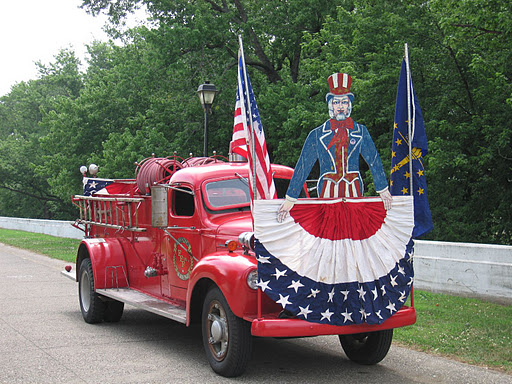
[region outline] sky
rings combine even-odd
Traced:
[[[80,8],[81,0],[2,0],[0,6],[0,97],[8,93],[13,85],[19,82],[38,78],[38,72],[35,62],[40,61],[45,64],[53,62],[60,49],[67,48],[72,48],[83,63],[86,55],[86,44],[95,40],[108,41],[108,36],[102,29],[107,19],[104,15],[93,17]]]

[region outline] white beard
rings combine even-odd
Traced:
[[[347,115],[343,113],[340,113],[335,116],[335,117],[337,121],[343,121],[348,117]]]

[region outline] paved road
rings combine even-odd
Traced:
[[[65,263],[0,244],[0,383],[221,383],[227,382],[252,383],[366,383],[512,383],[512,376],[482,368],[475,367],[403,348],[393,346],[385,360],[375,367],[358,366],[346,359],[335,336],[287,340],[259,339],[255,341],[253,358],[245,374],[237,379],[225,379],[214,374],[205,358],[198,326],[189,328],[164,318],[132,308],[127,307],[120,323],[112,324],[89,325],[82,320],[79,308],[76,283],[59,275]]]

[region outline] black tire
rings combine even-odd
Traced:
[[[202,331],[203,343],[209,364],[216,373],[226,377],[233,377],[241,375],[245,370],[248,363],[251,357],[252,349],[252,336],[250,332],[250,323],[234,315],[221,291],[216,287],[209,289],[203,304],[202,319]]]
[[[105,308],[105,303],[95,291],[92,264],[90,258],[85,258],[80,265],[79,274],[79,282],[78,289],[80,306],[83,318],[88,323],[92,324],[102,322],[104,318]]]
[[[124,304],[125,303],[114,300],[110,300],[105,302],[104,320],[107,322],[119,322],[123,314],[124,308]]]
[[[391,346],[393,334],[393,329],[380,331],[348,335],[339,335],[339,340],[344,351],[349,359],[357,363],[364,365],[373,365],[379,363],[387,354]]]

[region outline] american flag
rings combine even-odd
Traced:
[[[246,70],[241,41],[240,42],[241,47],[239,51],[238,63],[238,78],[232,146],[232,152],[239,154],[249,160],[249,171],[251,192],[251,196],[254,196],[254,190],[253,185],[256,184],[256,199],[270,199],[277,198],[276,190],[274,184],[269,156],[267,150],[264,132],[250,80]],[[251,129],[254,128],[254,146],[250,145],[253,137]]]
[[[83,196],[102,195],[106,195],[123,194],[130,193],[131,188],[130,184],[121,182],[117,182],[113,179],[91,178],[83,177]]]

